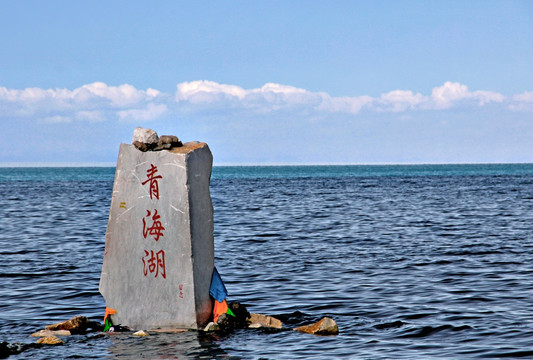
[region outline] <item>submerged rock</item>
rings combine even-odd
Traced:
[[[253,313],[251,314],[250,315],[250,319],[251,325],[249,325],[250,328],[254,328],[265,327],[275,328],[279,329],[283,328],[283,324],[280,320],[270,316],[259,314]]]
[[[41,346],[43,346],[42,345],[34,343],[27,344],[17,343],[0,342],[0,359],[3,359],[9,357],[10,355],[14,355],[19,354],[29,349],[37,348]]]
[[[83,316],[77,316],[69,320],[54,324],[46,326],[44,329],[54,331],[63,330],[67,330],[74,334],[79,334],[87,332],[88,329],[91,329],[95,331],[98,331],[102,329],[102,325],[96,322],[90,321],[87,317]]]
[[[298,327],[293,330],[297,331],[317,335],[336,335],[339,333],[338,326],[334,320],[328,317],[325,317],[316,323],[309,325]]]
[[[143,330],[140,330],[132,334],[135,336],[149,336],[149,332],[148,334],[147,332]]]
[[[41,337],[60,336],[70,336],[71,334],[72,333],[68,330],[41,330],[37,332],[30,335],[34,337]]]
[[[203,331],[208,332],[214,331],[218,331],[220,330],[220,326],[217,323],[211,322],[209,323],[208,323],[206,327],[205,327]]]
[[[61,345],[65,343],[62,340],[55,336],[49,336],[47,337],[42,337],[37,340],[37,344],[50,345]]]

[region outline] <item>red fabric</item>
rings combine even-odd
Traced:
[[[214,300],[213,317],[213,321],[216,323],[220,315],[221,315],[227,312],[228,308],[226,300],[224,300],[221,302],[216,301],[218,300]]]
[[[117,313],[117,311],[111,308],[107,307],[106,308],[104,319],[104,323],[108,316],[113,314]]]

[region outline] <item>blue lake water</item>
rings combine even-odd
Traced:
[[[102,337],[95,334],[67,337],[65,346],[32,349],[11,358],[180,359],[188,358],[253,359],[415,359],[533,358],[533,164],[479,165],[214,167],[210,190],[215,211],[215,261],[230,293],[229,299],[244,303],[250,311],[280,316],[288,328],[329,316],[336,320],[341,330],[339,336],[320,337],[288,331],[240,330],[226,335],[207,335],[193,331],[180,334],[156,334],[142,339],[123,334]],[[98,291],[114,168],[0,168],[0,341],[32,343],[36,341],[28,336],[48,324],[83,314],[94,320],[102,319],[106,305]]]

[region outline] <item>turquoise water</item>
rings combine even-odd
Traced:
[[[326,165],[312,166],[213,166],[212,179],[280,178],[330,177],[360,177],[403,176],[461,176],[474,175],[487,176],[510,175],[533,175],[533,164],[448,164],[444,165],[336,165],[330,166]],[[0,168],[0,181],[70,181],[113,180],[115,167],[34,167],[28,168],[24,167]]]

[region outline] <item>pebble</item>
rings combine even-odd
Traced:
[[[132,334],[135,336],[149,336],[149,332],[148,334],[147,332],[143,330],[140,330]]]
[[[204,328],[205,333],[206,332],[214,331],[218,331],[220,330],[220,326],[217,323],[211,322]]]

